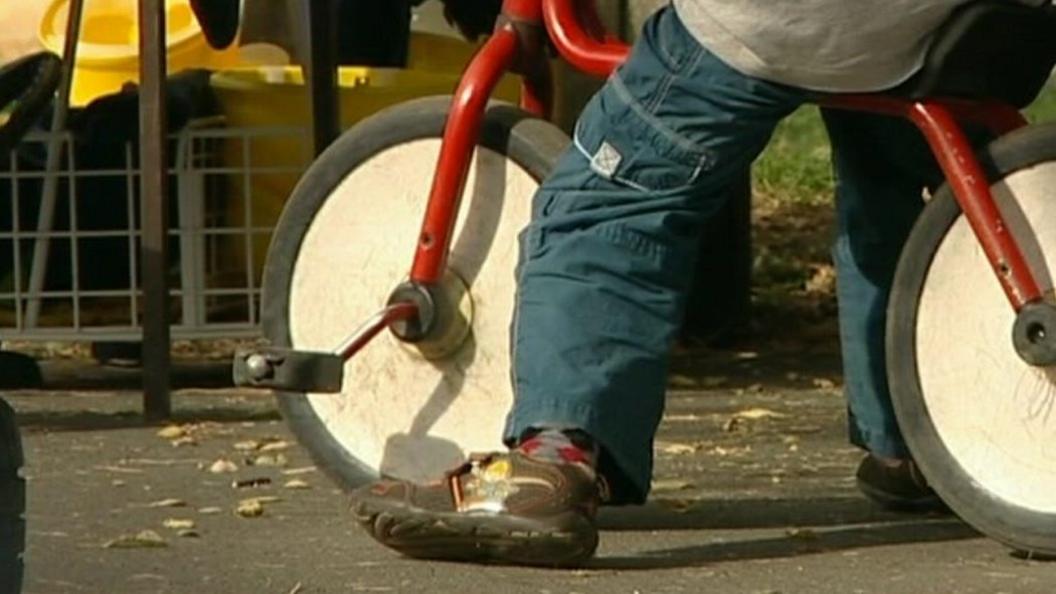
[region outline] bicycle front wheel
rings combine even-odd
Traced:
[[[896,414],[908,444],[929,481],[954,512],[978,530],[1023,551],[1056,555],[1056,403],[1056,369],[1030,366],[1020,358],[1012,342],[1012,331],[1015,315],[948,186],[938,191],[919,219],[902,253],[889,306],[887,338],[888,372]],[[1047,298],[1053,297],[1053,272],[1056,266],[1056,125],[1026,127],[994,142],[980,158],[991,170],[991,189],[999,207]]]
[[[512,401],[508,347],[515,292],[514,273],[518,256],[518,234],[530,219],[531,198],[569,141],[558,128],[509,105],[493,104],[487,110],[480,141],[474,154],[454,234],[443,288],[468,323],[465,333],[444,352],[426,353],[384,331],[347,363],[341,394],[279,393],[279,405],[291,428],[318,463],[343,487],[354,488],[382,474],[421,481],[463,461],[467,452],[499,449],[503,421]],[[285,209],[274,234],[264,279],[262,313],[266,337],[275,345],[304,350],[333,350],[359,325],[384,306],[392,290],[405,281],[413,258],[450,104],[447,97],[417,100],[385,110],[349,130],[317,160],[299,183]]]

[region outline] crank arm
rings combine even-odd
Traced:
[[[345,362],[358,352],[384,329],[395,323],[411,320],[419,316],[419,305],[411,301],[395,301],[375,314],[333,352],[304,351],[273,347],[254,349],[241,349],[236,352],[233,363],[233,378],[236,386],[266,388],[282,391],[322,393],[339,393],[342,389]]]

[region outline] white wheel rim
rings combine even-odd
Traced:
[[[1042,513],[1056,513],[1056,370],[1033,368],[1022,361],[1013,347],[1011,333],[1015,315],[964,217],[960,216],[943,239],[927,274],[917,315],[916,344],[918,375],[927,411],[945,448],[980,488],[1013,505]],[[1052,272],[1056,263],[1056,163],[1046,163],[1013,173],[992,188],[999,206],[1044,291],[1053,291]]]
[[[514,272],[518,254],[517,235],[530,218],[530,202],[539,183],[522,167],[495,151],[478,147],[468,179],[448,265],[469,284],[474,311],[470,339],[454,356],[429,362],[384,331],[345,365],[345,378],[341,394],[308,394],[308,402],[327,430],[346,451],[364,464],[385,474],[422,481],[462,462],[468,452],[493,450],[501,446],[502,423],[513,401],[509,375],[508,335],[514,304]],[[391,147],[358,167],[330,194],[307,230],[294,268],[289,301],[290,338],[296,349],[331,350],[381,307],[394,288],[407,278],[440,146],[440,139],[424,139]]]

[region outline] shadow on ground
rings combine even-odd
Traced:
[[[774,559],[904,544],[950,541],[982,538],[978,533],[958,520],[951,519],[919,519],[908,521],[842,527],[830,529],[789,531],[783,536],[737,541],[721,540],[699,545],[660,549],[630,556],[600,558],[591,563],[591,568],[604,569],[644,570],[700,566],[718,562]]]
[[[211,398],[201,404],[190,404],[184,399],[179,400],[171,418],[163,423],[147,422],[139,411],[133,410],[94,410],[88,406],[81,408],[70,406],[60,409],[30,408],[24,404],[32,400],[31,396],[22,400],[17,422],[24,431],[97,431],[131,429],[174,424],[193,424],[208,423],[231,424],[249,422],[280,421],[281,417],[270,398],[259,398],[260,402],[247,407],[246,400],[239,402],[225,402]],[[42,393],[41,398],[48,397]]]

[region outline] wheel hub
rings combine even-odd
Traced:
[[[1022,359],[1030,365],[1039,366],[1050,366],[1056,363],[1056,304],[1049,302],[1028,303],[1017,315],[1013,330],[1013,342],[1017,352]]]
[[[469,336],[473,317],[473,305],[468,286],[454,271],[448,269],[440,282],[435,285],[423,285],[409,282],[401,285],[395,290],[389,300],[390,304],[397,301],[410,301],[418,306],[419,314],[416,318],[395,323],[390,328],[393,335],[409,348],[413,349],[429,360],[442,359],[458,351]]]

